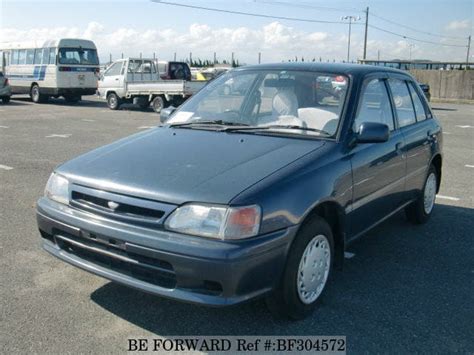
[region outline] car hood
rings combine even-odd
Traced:
[[[324,141],[309,139],[294,139],[286,137],[210,131],[182,128],[159,127],[155,129],[128,137],[80,156],[60,166],[56,171],[67,177],[73,183],[118,193],[177,204],[192,202],[218,203],[227,204],[239,193],[281,168],[291,163],[302,156],[322,146]]]

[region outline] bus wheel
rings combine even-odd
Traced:
[[[111,93],[107,95],[107,104],[110,110],[117,110],[120,106],[120,100],[118,96],[114,93]]]
[[[31,89],[30,94],[30,96],[33,102],[36,103],[42,103],[46,101],[48,97],[47,96],[40,93],[40,89],[38,85],[36,84],[34,84]]]
[[[81,100],[81,96],[79,95],[65,95],[64,97],[66,101],[66,102],[71,103],[76,103],[80,101]]]
[[[160,113],[163,108],[165,107],[165,103],[164,99],[160,96],[156,96],[153,100],[152,102],[152,106],[153,110],[157,113]]]

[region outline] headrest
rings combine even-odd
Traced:
[[[266,79],[264,82],[264,87],[282,88],[283,87],[294,87],[295,85],[295,80],[293,79],[289,79],[285,78],[283,79]]]

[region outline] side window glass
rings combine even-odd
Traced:
[[[122,64],[122,62],[116,62],[118,63],[114,63],[111,67],[110,66],[104,74],[104,76],[112,76],[119,75],[121,70]]]
[[[26,64],[30,65],[34,63],[35,50],[33,49],[29,49],[27,50],[26,59]]]
[[[49,62],[49,48],[43,48],[42,57],[42,63],[43,65],[47,65]]]
[[[412,82],[409,83],[409,88],[415,110],[416,116],[417,121],[422,121],[426,119],[427,117],[424,106],[421,100],[419,95],[415,89]]]
[[[359,105],[353,127],[354,132],[358,132],[360,125],[364,122],[373,122],[386,124],[389,127],[390,131],[394,130],[394,121],[389,98],[385,84],[382,79],[373,79],[365,85]]]
[[[18,61],[19,57],[18,52],[17,50],[13,50],[12,52],[11,59],[12,57],[11,62],[11,64],[18,64]]]
[[[19,50],[19,57],[18,64],[23,65],[26,63],[26,50]]]
[[[49,57],[49,64],[56,64],[56,49],[54,48],[50,48]]]
[[[416,122],[415,114],[412,103],[411,96],[408,90],[407,83],[404,81],[396,79],[389,79],[389,84],[392,94],[395,107],[397,113],[399,126],[402,127],[410,125]]]
[[[34,60],[34,64],[36,65],[40,65],[42,62],[42,49],[35,49]]]

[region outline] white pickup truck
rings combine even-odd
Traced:
[[[205,81],[167,80],[162,79],[156,65],[154,59],[134,58],[126,58],[117,60],[110,65],[101,76],[98,86],[98,93],[101,98],[107,100],[107,104],[110,109],[115,110],[119,108],[122,103],[133,103],[138,104],[142,109],[146,108],[151,104],[155,112],[159,113],[162,108],[172,105],[179,106],[185,99],[199,91],[206,83]]]

